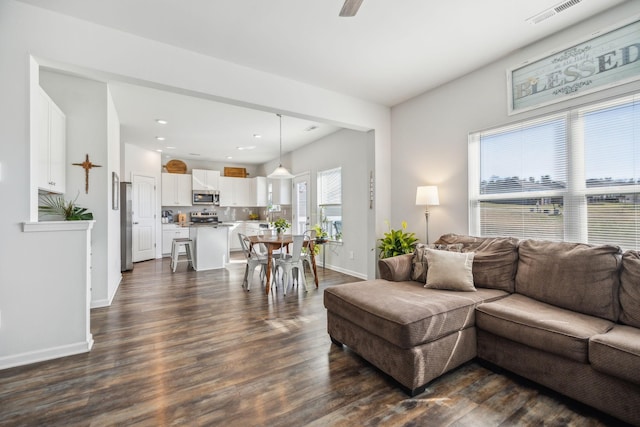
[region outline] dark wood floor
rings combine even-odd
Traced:
[[[187,272],[183,263],[173,275],[167,259],[136,264],[133,273],[127,273],[111,307],[92,311],[92,332],[96,343],[91,353],[0,371],[0,426],[73,426],[132,425],[319,426],[521,426],[602,426],[614,422],[517,379],[494,372],[472,362],[434,381],[423,394],[409,399],[393,382],[348,349],[332,345],[326,332],[326,316],[321,293],[326,286],[358,280],[332,271],[320,269],[320,290],[291,290],[285,297],[280,293],[264,296],[256,275],[252,293],[241,290],[243,264],[233,263],[226,269],[208,272]]]

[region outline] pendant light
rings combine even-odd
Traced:
[[[277,179],[290,179],[294,177],[286,168],[282,166],[282,114],[276,114],[279,118],[280,124],[280,146],[279,165],[272,173],[268,175],[268,178]]]

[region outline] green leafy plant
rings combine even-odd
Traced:
[[[73,201],[66,201],[62,196],[44,195],[40,197],[39,213],[40,211],[43,215],[62,216],[66,221],[79,220],[93,220],[93,214],[86,209],[76,205],[77,196]]]
[[[272,226],[276,229],[278,233],[281,233],[292,225],[284,218],[281,217],[271,223]]]
[[[406,221],[401,222],[402,229],[395,230],[390,228],[388,232],[384,234],[384,238],[380,239],[380,243],[378,247],[380,251],[380,258],[387,258],[399,255],[410,253],[414,251],[414,247],[418,240],[413,232],[406,232],[407,225]],[[389,225],[388,220],[387,223]]]
[[[315,224],[312,228],[316,233],[316,239],[321,240],[326,239],[328,235],[319,224]]]

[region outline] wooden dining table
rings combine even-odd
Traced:
[[[267,250],[267,258],[268,266],[272,266],[273,251],[285,246],[288,253],[288,245],[293,243],[293,235],[289,234],[284,234],[280,236],[276,236],[256,235],[248,236],[251,246],[255,244],[264,244]],[[314,275],[316,288],[319,286],[315,255],[314,255],[310,257],[311,259],[312,267]],[[271,268],[266,268],[266,294],[268,295],[270,291],[271,279]],[[314,254],[314,240],[309,241],[307,240],[304,245],[309,247],[308,248],[311,254]]]

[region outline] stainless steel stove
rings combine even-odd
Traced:
[[[210,211],[203,211],[199,212],[191,212],[191,222],[196,223],[218,223],[218,217],[216,212]]]

